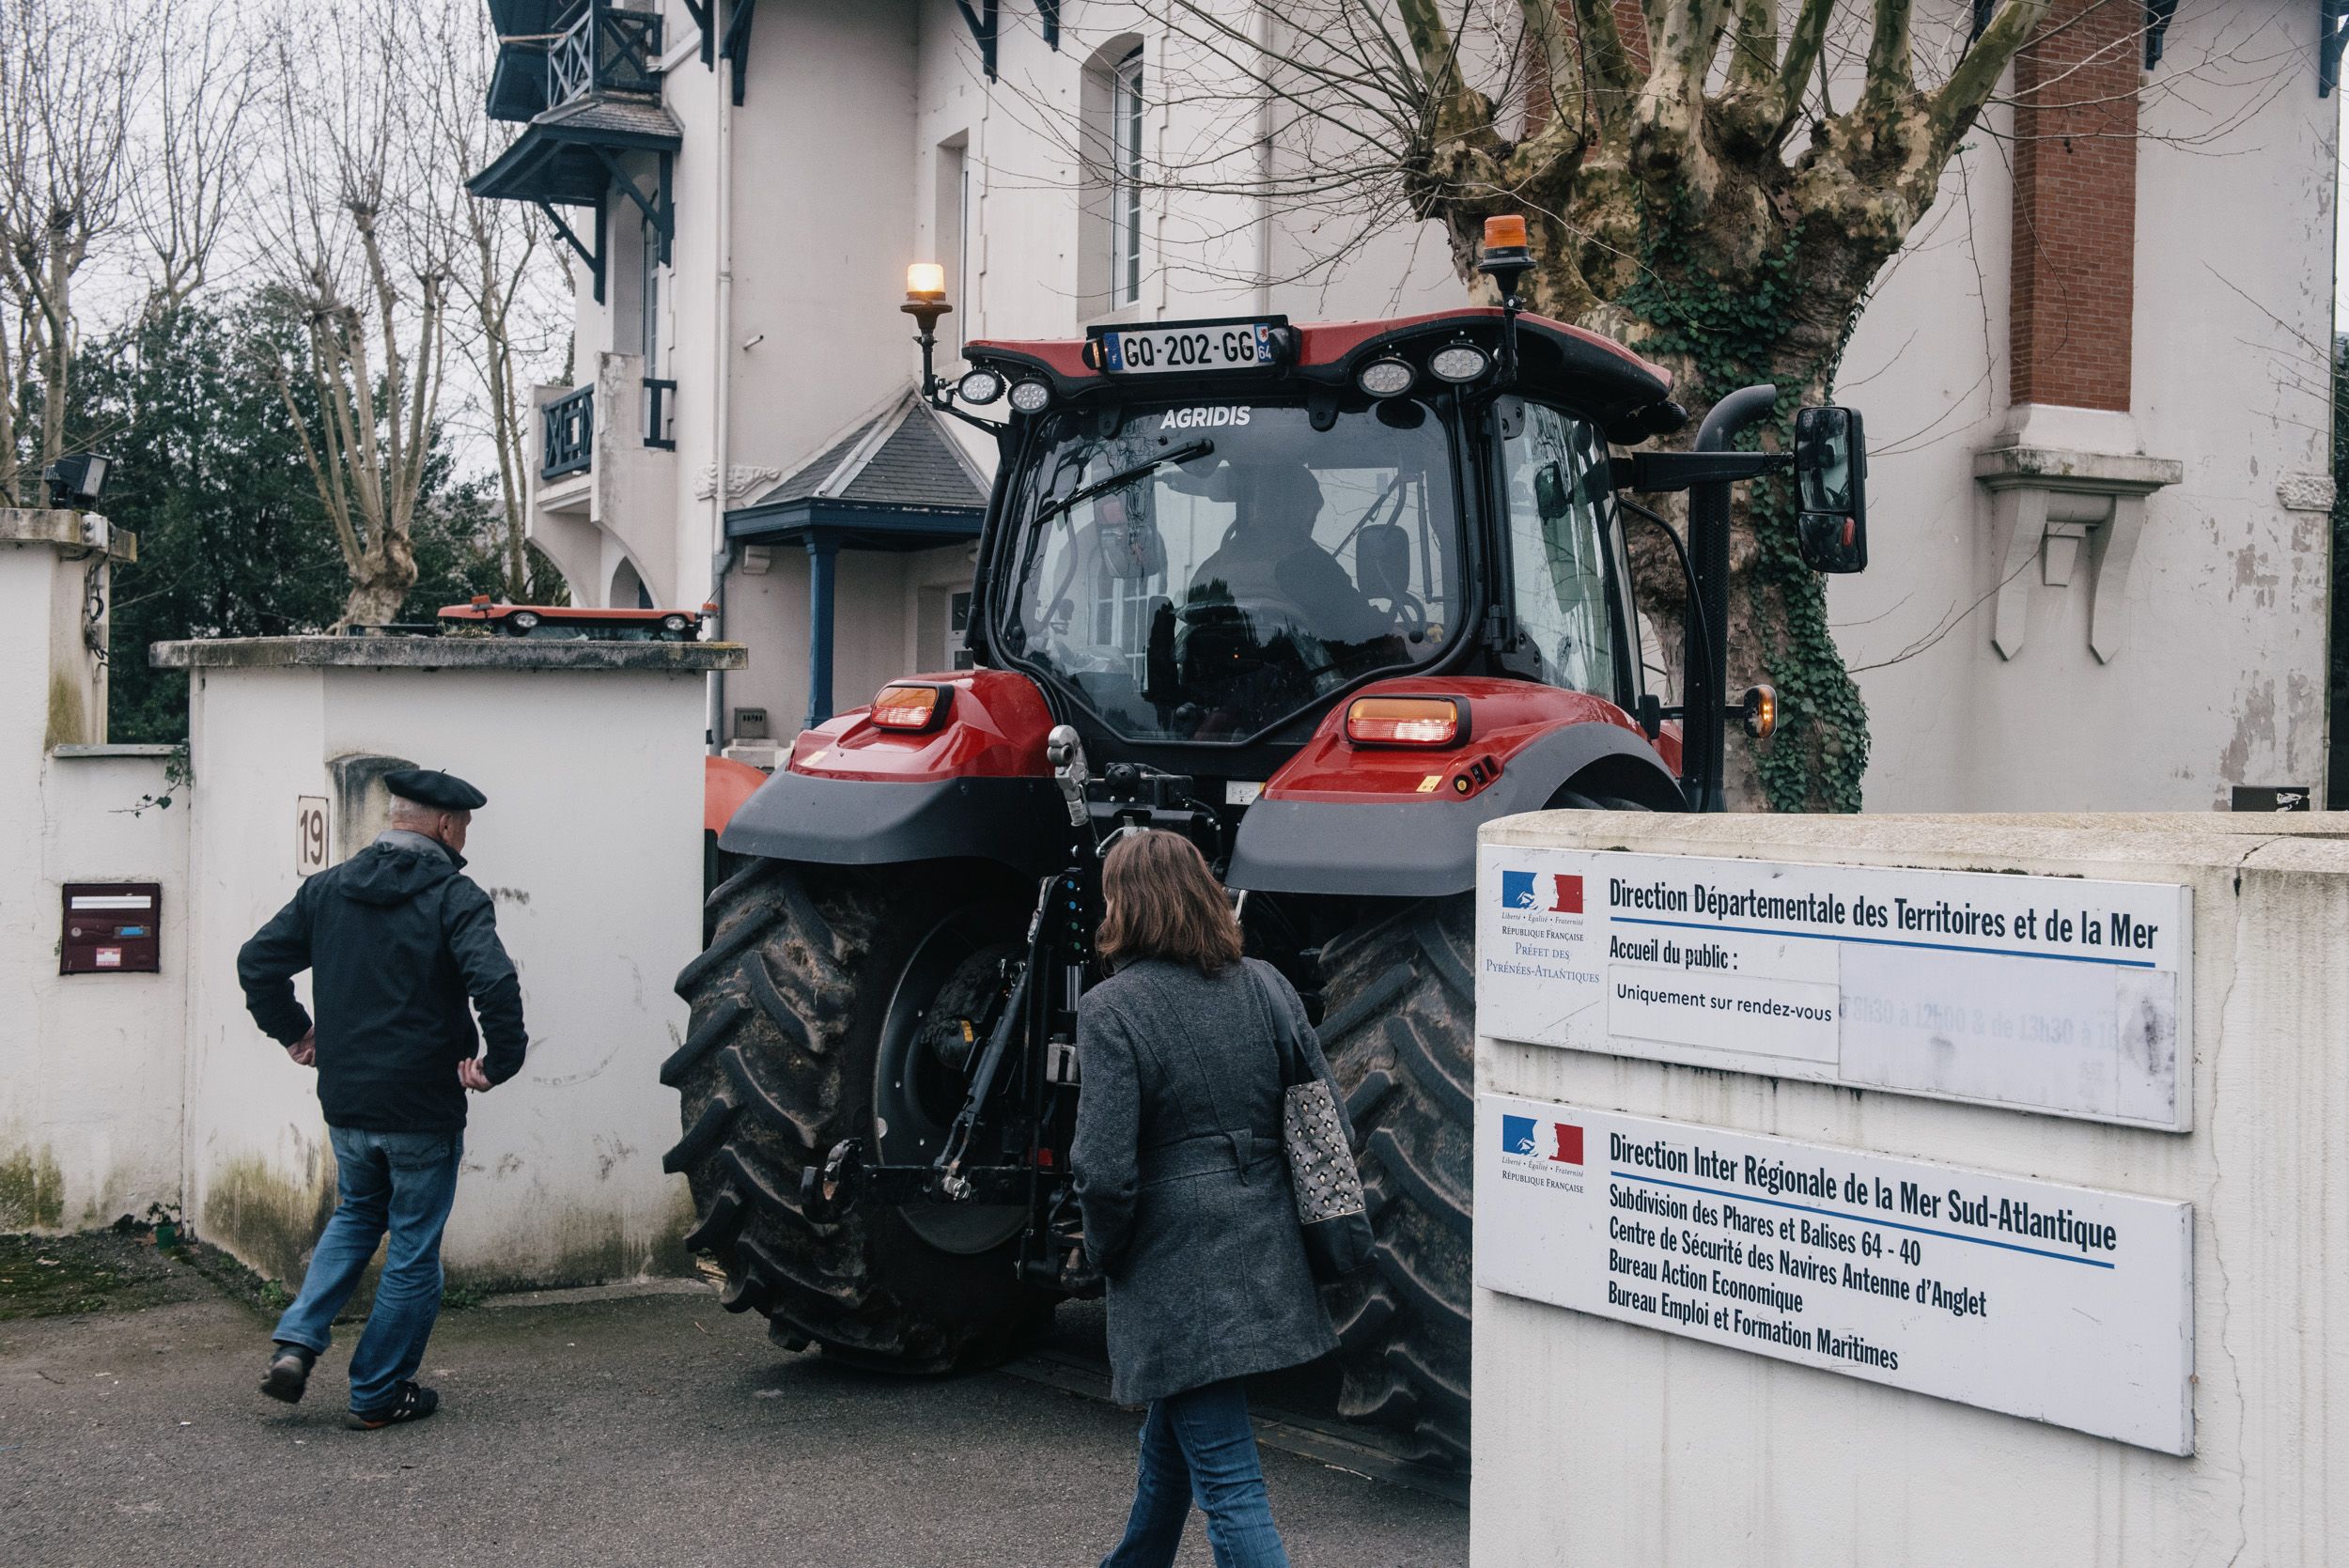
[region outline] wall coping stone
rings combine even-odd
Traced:
[[[739,670],[747,666],[747,647],[738,643],[606,642],[528,638],[374,635],[322,635],[210,639],[157,643],[150,647],[150,665],[161,670],[332,668],[695,673]]]
[[[95,518],[103,528],[103,552],[116,561],[130,562],[137,559],[137,536],[130,531],[114,527],[101,516],[70,509],[0,507],[0,543],[45,543],[78,551],[93,551],[98,549],[85,532],[85,519]]]

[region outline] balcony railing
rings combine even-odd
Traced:
[[[642,383],[644,394],[644,443],[647,448],[674,451],[677,445],[672,430],[677,382],[674,380],[644,378]]]
[[[591,382],[562,397],[542,405],[542,456],[540,475],[544,481],[588,470],[592,466],[594,437],[594,386]]]
[[[662,52],[662,18],[654,12],[621,8],[610,0],[582,0],[561,23],[561,35],[549,47],[550,104],[559,105],[593,92],[614,91],[658,95],[660,88],[659,60]]]

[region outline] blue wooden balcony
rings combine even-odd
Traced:
[[[658,100],[661,89],[660,61],[663,46],[663,20],[658,13],[625,8],[612,0],[491,0],[491,14],[502,44],[485,107],[491,118],[526,122],[553,108],[595,95],[619,93]]]

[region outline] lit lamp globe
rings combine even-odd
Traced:
[[[907,268],[906,301],[900,309],[915,317],[924,333],[929,332],[939,318],[951,312],[952,306],[947,303],[943,264],[933,262],[917,262]]]

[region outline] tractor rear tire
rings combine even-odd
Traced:
[[[1471,1148],[1473,1134],[1473,894],[1409,902],[1372,918],[1326,946],[1320,958],[1325,1014],[1317,1036],[1346,1099],[1377,1241],[1370,1265],[1329,1288],[1326,1297],[1340,1334],[1341,1415],[1403,1435],[1410,1458],[1465,1469],[1469,1452]]]
[[[1053,1301],[1017,1280],[1012,1241],[964,1253],[928,1245],[897,1208],[861,1197],[832,1220],[813,1220],[801,1208],[801,1173],[849,1136],[875,1149],[876,1058],[892,997],[917,944],[948,908],[970,904],[986,873],[953,863],[879,867],[804,866],[761,860],[724,881],[708,898],[708,948],[681,971],[675,988],[692,1005],[689,1035],[661,1068],[661,1081],[679,1091],[684,1138],[664,1157],[664,1170],[687,1174],[698,1220],[685,1245],[718,1260],[727,1274],[723,1305],[766,1315],[776,1342],[794,1350],[818,1343],[830,1357],[863,1367],[911,1374],[937,1374],[1002,1361],[1050,1323]]]

